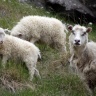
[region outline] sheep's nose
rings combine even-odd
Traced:
[[[81,41],[79,40],[75,40],[76,43],[79,43]]]

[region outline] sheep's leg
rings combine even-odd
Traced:
[[[67,52],[65,44],[64,45],[65,41],[64,43],[58,42],[60,41],[56,39],[52,41],[54,42],[52,44],[53,48],[54,48],[59,51],[63,54],[65,54],[63,53],[67,54]]]
[[[36,77],[37,77],[41,79],[41,77],[38,70],[35,68],[35,73]]]
[[[67,42],[63,42],[63,44],[61,44],[61,52],[65,52],[67,55],[66,43]]]
[[[29,71],[30,78],[31,82],[35,73],[36,67],[36,63],[33,59],[33,58],[26,57],[26,59],[24,59],[24,60]]]
[[[35,72],[35,68],[33,64],[31,63],[32,64],[28,63],[26,65],[29,71],[30,79],[31,82],[32,80]]]
[[[5,68],[6,66],[6,65],[8,58],[7,56],[3,56],[2,63],[2,67]]]
[[[35,38],[31,38],[30,42],[33,43],[34,43],[39,40]]]

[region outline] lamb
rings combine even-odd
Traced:
[[[35,45],[29,42],[13,36],[6,34],[5,33],[3,28],[0,28],[0,53],[3,57],[2,58],[2,66],[5,68],[7,61],[7,60],[12,59],[15,61],[15,60],[20,59],[24,62],[25,62],[26,65],[29,71],[30,76],[30,80],[32,80],[34,75],[38,76],[39,78],[40,76],[38,69],[37,71],[36,65],[38,57],[40,57],[41,59],[40,51]]]
[[[87,28],[83,26],[77,25],[74,26],[70,25],[69,24],[68,28],[72,33],[70,34],[69,39],[70,47],[70,51],[72,56],[71,58],[71,62],[69,63],[74,64],[76,65],[72,65],[77,67],[77,69],[78,73],[77,73],[84,82],[84,86],[85,85],[87,89],[91,94],[91,96],[93,92],[95,87],[96,87],[96,43],[92,41],[90,42],[88,42],[88,33],[91,32],[92,28],[90,27]]]
[[[16,26],[13,27],[11,31],[11,35],[24,39],[33,43],[37,42],[38,41],[39,41],[46,44],[51,46],[60,51],[63,52],[63,51],[66,52],[66,45],[65,47],[66,41],[66,35],[65,31],[67,31],[66,26],[65,28],[65,24],[64,24],[60,21],[58,19],[46,17],[38,16],[27,16],[23,17],[20,21],[21,22],[18,22]]]

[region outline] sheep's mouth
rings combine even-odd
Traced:
[[[79,46],[81,44],[79,43],[75,43],[76,46]]]

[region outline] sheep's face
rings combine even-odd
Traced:
[[[5,34],[4,29],[0,28],[0,44],[2,44],[4,40]]]
[[[68,28],[72,33],[71,32],[70,39],[71,39],[70,42],[75,46],[81,46],[87,43],[88,41],[88,33],[91,32],[92,28],[88,27],[89,28],[83,27],[85,26],[75,25],[74,27],[71,25],[69,25]]]
[[[25,35],[19,32],[11,32],[11,35],[17,37],[21,39],[25,39],[26,40],[25,36],[23,36]]]
[[[18,32],[11,32],[11,35],[17,37],[21,38],[22,36],[22,34]]]

